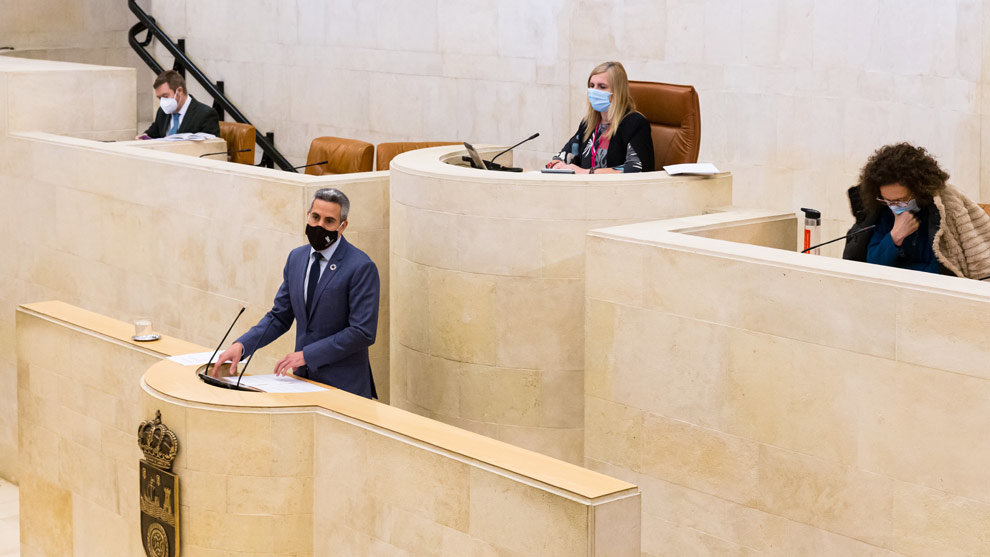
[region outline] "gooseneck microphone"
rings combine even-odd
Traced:
[[[229,154],[228,150],[223,152],[207,153],[199,155],[198,159],[199,158],[210,156],[225,154]],[[248,148],[238,150],[232,153],[239,153],[248,152],[253,149]]]
[[[298,166],[292,168],[295,170],[312,166],[316,166],[326,164],[329,162],[326,160],[324,161],[319,162]]]
[[[494,164],[494,160],[500,156],[524,143],[536,138],[541,134],[538,132],[510,147],[492,157],[489,162]]]
[[[210,357],[206,365],[205,372],[208,373],[210,369],[210,365],[222,346],[232,330],[233,327],[239,319],[239,317],[245,312],[245,307],[242,307],[218,345],[214,352]]]
[[[807,248],[801,251],[801,253],[805,253],[809,252],[809,251],[828,244],[857,235],[865,231],[874,229],[876,226],[875,224],[860,229],[844,236],[827,241]]]
[[[234,386],[235,389],[240,389],[240,382],[247,368],[250,364],[259,347],[260,344],[269,330],[272,323],[277,319],[273,316],[268,323],[256,342],[253,350],[247,361],[241,370],[236,383]]]

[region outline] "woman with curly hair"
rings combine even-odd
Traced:
[[[947,183],[949,176],[925,149],[905,143],[883,146],[873,153],[861,172],[858,185],[850,190],[850,199],[857,221],[850,233],[875,224],[872,234],[857,234],[847,240],[843,258],[902,268],[974,278],[983,278],[990,274],[990,215]]]

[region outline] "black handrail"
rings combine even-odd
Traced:
[[[181,48],[165,34],[152,17],[137,5],[136,0],[128,0],[128,7],[140,21],[129,29],[129,44],[154,73],[160,74],[164,69],[147,50],[153,38],[157,38],[175,59],[175,66],[188,71],[205,90],[213,97],[215,106],[230,114],[236,122],[251,124],[239,110],[187,56]],[[256,143],[261,147],[263,154],[261,165],[271,167],[272,163],[277,164],[281,170],[296,172],[292,165],[275,147],[270,135],[263,134],[256,126]],[[143,41],[137,40],[137,35],[146,30],[149,32]]]

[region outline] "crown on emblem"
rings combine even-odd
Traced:
[[[166,471],[170,470],[178,451],[178,440],[175,434],[161,422],[160,410],[156,410],[155,419],[142,422],[138,429],[138,443],[149,464]]]

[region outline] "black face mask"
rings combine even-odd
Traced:
[[[317,251],[323,251],[332,245],[338,239],[338,230],[331,231],[319,226],[315,226],[307,224],[306,229],[306,235],[311,246]]]

